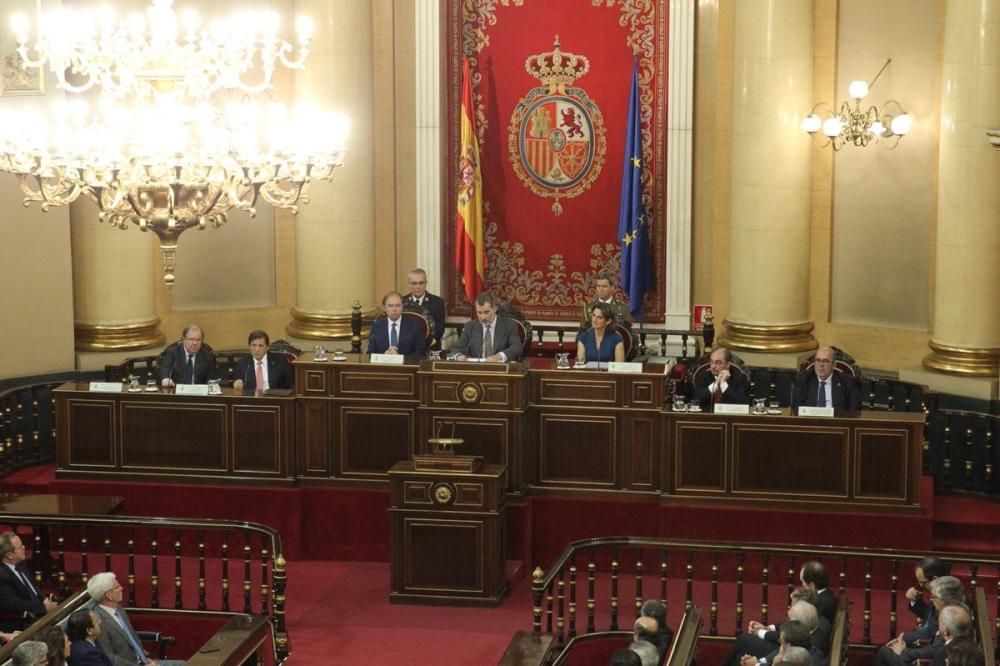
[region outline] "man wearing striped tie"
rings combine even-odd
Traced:
[[[101,631],[96,640],[96,644],[115,666],[134,666],[138,664],[153,666],[178,666],[185,662],[176,660],[152,660],[142,646],[141,641],[122,605],[123,589],[113,572],[103,572],[95,575],[88,581],[87,591],[93,602],[93,610],[100,620]]]

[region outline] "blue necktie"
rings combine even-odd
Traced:
[[[192,355],[188,355],[185,373],[185,379],[184,383],[189,384],[194,384],[194,358]]]
[[[131,629],[131,627],[125,623],[124,619],[115,611],[113,616],[119,626],[133,649],[136,653],[140,664],[145,664],[149,662],[138,638]]]
[[[390,347],[398,347],[398,338],[396,326],[397,326],[396,322],[392,322],[391,326],[390,337]]]
[[[820,383],[817,404],[818,407],[826,407],[828,403],[827,404],[826,384],[826,380],[822,380]]]

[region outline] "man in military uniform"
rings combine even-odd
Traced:
[[[591,316],[592,310],[596,303],[603,302],[610,308],[615,322],[629,325],[631,321],[628,303],[614,299],[614,276],[605,271],[598,274],[595,280],[595,298],[591,300],[584,306],[583,315],[580,324],[582,333],[591,327]]]

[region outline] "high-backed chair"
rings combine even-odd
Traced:
[[[532,327],[530,322],[526,320],[522,312],[518,309],[505,302],[501,302],[498,307],[497,312],[498,315],[512,320],[517,324],[517,330],[522,346],[522,358],[527,357],[532,343]]]
[[[620,335],[623,341],[624,351],[624,357],[625,361],[629,361],[634,358],[638,350],[638,339],[635,333],[627,323],[624,323],[616,319],[613,324],[613,330]]]
[[[834,371],[845,374],[855,380],[859,380],[862,376],[862,373],[854,358],[842,350],[836,347],[831,347],[834,353]],[[815,353],[800,365],[800,371],[812,371],[815,360]]]
[[[710,361],[711,351],[701,357],[688,371],[686,382],[685,392],[688,397],[693,395],[698,378],[705,372],[710,372]],[[735,354],[730,352],[731,365],[730,370],[731,374],[741,374],[746,377],[748,372],[745,362]]]
[[[417,324],[419,328],[423,331],[425,342],[425,348],[429,350],[436,341],[434,338],[434,320],[433,316],[428,309],[413,302],[404,302],[403,311],[402,316]]]

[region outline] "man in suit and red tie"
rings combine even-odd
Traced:
[[[424,356],[425,351],[425,339],[424,334],[417,323],[402,316],[403,310],[403,303],[401,293],[394,291],[390,291],[382,298],[382,305],[385,315],[374,322],[371,329],[368,345],[368,354],[395,354]]]
[[[44,596],[31,580],[31,575],[22,564],[25,559],[25,548],[20,537],[12,532],[0,533],[0,558],[3,562],[0,566],[0,610],[6,613],[8,617],[0,621],[0,631],[14,631],[24,629],[36,619],[57,608],[58,603],[49,596]]]
[[[836,410],[857,411],[861,409],[860,395],[858,387],[851,377],[839,372],[834,372],[834,350],[829,347],[822,347],[815,352],[813,371],[804,370],[795,377],[792,406],[832,407]]]
[[[260,329],[249,333],[248,340],[250,356],[240,360],[234,368],[235,379],[233,389],[256,393],[262,393],[271,389],[292,389],[294,384],[288,360],[284,355],[269,353],[269,335]]]

